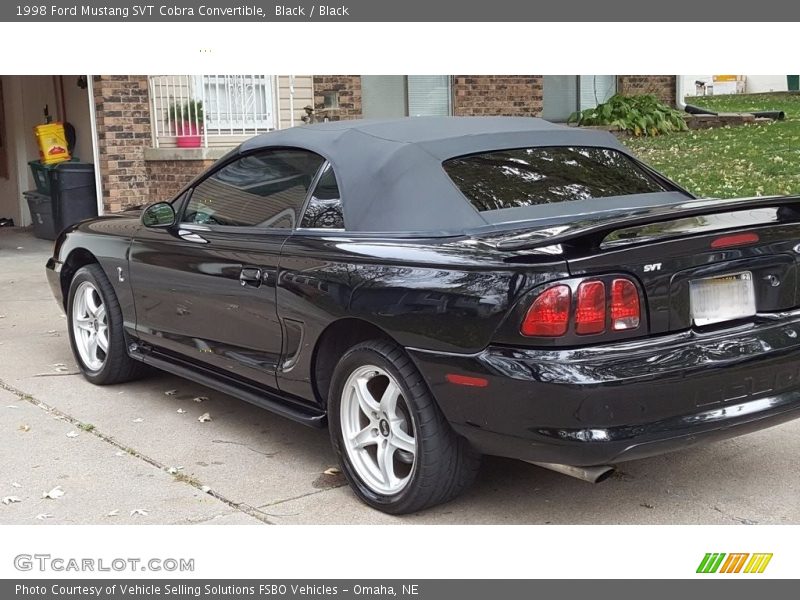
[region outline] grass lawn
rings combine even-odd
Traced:
[[[729,197],[769,195],[800,194],[800,94],[751,94],[688,98],[689,103],[720,112],[748,112],[758,110],[783,110],[786,114],[786,121],[684,132],[650,138],[623,138],[622,142],[638,157],[700,197]]]

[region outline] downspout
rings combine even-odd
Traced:
[[[96,109],[94,100],[93,81],[93,75],[87,75],[87,91],[90,115],[90,125],[92,140],[92,149],[95,168],[95,184],[96,190],[98,215],[104,215],[104,209],[102,179],[100,170],[98,132],[97,128]]]
[[[676,108],[681,111],[685,111],[686,105],[682,91],[683,75],[675,75],[676,81],[676,95],[675,100]]]
[[[295,75],[289,75],[289,97],[290,119],[290,128],[295,126],[294,102],[295,88],[294,86],[295,82]]]

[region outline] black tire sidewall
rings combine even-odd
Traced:
[[[110,284],[101,269],[98,265],[88,265],[78,270],[71,281],[68,295],[67,308],[68,333],[72,351],[79,368],[84,376],[90,381],[99,383],[104,382],[112,364],[116,336],[121,335],[122,328],[121,316],[117,314],[109,300],[108,294],[113,293]],[[106,310],[107,323],[108,349],[107,355],[102,367],[96,371],[91,370],[84,364],[77,347],[73,325],[73,310],[74,298],[77,288],[84,282],[88,282],[93,285],[101,297]],[[101,276],[106,281],[100,281]]]
[[[421,475],[421,468],[425,450],[420,428],[426,420],[420,413],[416,395],[409,387],[404,377],[394,363],[382,353],[372,349],[356,347],[344,355],[335,370],[331,383],[328,410],[329,429],[332,445],[339,459],[345,476],[357,495],[370,506],[386,512],[405,512],[404,506],[412,502],[416,483]],[[411,418],[417,444],[417,454],[410,479],[404,488],[395,495],[383,495],[375,492],[362,480],[353,466],[343,444],[340,413],[342,392],[348,377],[357,368],[368,364],[377,366],[387,371],[399,385]]]

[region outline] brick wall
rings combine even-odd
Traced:
[[[453,82],[454,115],[465,116],[537,116],[541,114],[543,99],[543,80],[541,75],[455,75]]]
[[[617,92],[624,95],[634,95],[651,94],[656,96],[663,102],[671,106],[675,106],[677,76],[671,75],[619,75],[617,78]]]
[[[149,194],[151,202],[172,199],[182,188],[203,171],[215,162],[214,160],[149,160],[146,164],[150,185]]]
[[[148,175],[144,158],[144,149],[151,143],[147,76],[94,76],[93,81],[98,137],[98,166],[101,172],[104,204],[107,211],[118,211],[125,207],[146,202],[149,194]]]
[[[152,146],[149,95],[147,76],[141,75],[120,76],[94,76],[93,80],[99,151],[98,163],[101,174],[104,208],[106,212],[116,212],[132,206],[170,199],[185,185],[211,164],[214,160],[145,160],[145,151]]]
[[[321,110],[325,108],[325,94],[334,94],[339,107],[321,114],[326,115],[332,120],[356,119],[362,116],[361,75],[315,75],[313,80],[314,90],[314,105],[316,110]]]

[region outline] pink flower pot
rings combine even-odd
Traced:
[[[202,143],[201,128],[192,123],[184,122],[177,129],[177,146],[181,148],[196,148],[201,147]]]

